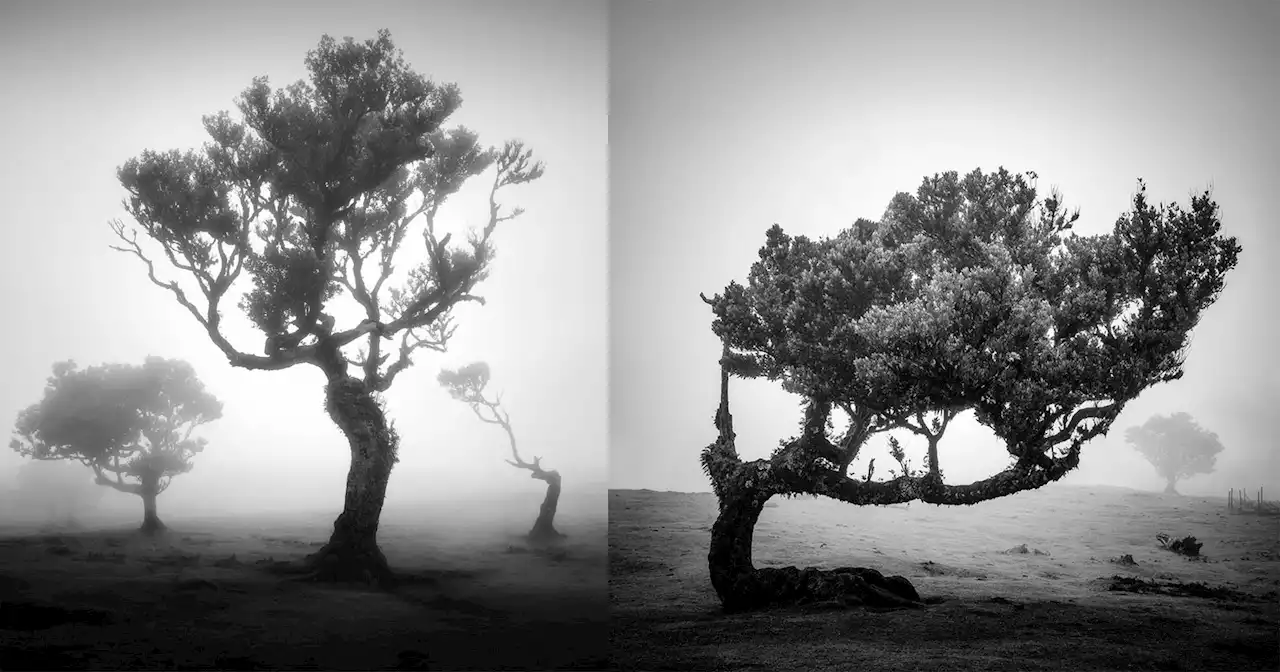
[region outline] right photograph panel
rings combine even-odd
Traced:
[[[917,670],[1278,669],[1280,461],[1271,420],[1280,403],[1280,358],[1275,347],[1279,242],[1270,200],[1280,176],[1279,4],[1262,2],[997,3],[721,2],[613,2],[610,20],[610,534],[611,646],[618,669],[721,670]]]

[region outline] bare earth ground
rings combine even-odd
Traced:
[[[525,520],[513,515],[509,528],[482,534],[458,524],[383,521],[379,541],[393,569],[409,580],[393,593],[296,581],[271,571],[273,561],[296,560],[319,547],[331,530],[331,516],[234,520],[165,519],[171,531],[154,543],[136,534],[136,523],[114,529],[43,533],[30,529],[0,528],[0,669],[600,669],[607,657],[606,524],[602,513],[557,516],[557,527],[571,536],[555,550],[531,549],[520,536],[537,513],[530,507]]]
[[[943,600],[919,610],[883,611],[798,608],[762,613],[724,616],[707,576],[706,552],[717,505],[714,495],[644,491],[611,491],[609,505],[611,636],[614,664],[624,670],[1127,670],[1280,670],[1280,518],[1226,514],[1225,498],[1182,497],[1106,487],[1048,485],[1044,489],[969,507],[904,506],[856,507],[825,499],[772,500],[757,526],[753,553],[756,566],[865,566],[908,577],[925,599]],[[1116,575],[1170,584],[1198,582],[1235,591],[1220,599],[1108,590]],[[1193,535],[1203,544],[1204,561],[1182,557],[1160,547],[1154,536],[1162,532],[1174,537]],[[1130,553],[1137,565],[1120,565],[1110,559]],[[1001,553],[1025,543],[1029,553]]]

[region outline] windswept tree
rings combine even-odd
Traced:
[[[1165,493],[1177,494],[1175,486],[1178,481],[1199,474],[1210,474],[1215,466],[1216,456],[1225,449],[1216,434],[1202,427],[1187,412],[1178,412],[1169,416],[1153,415],[1142,425],[1129,427],[1125,432],[1125,440],[1143,455],[1156,469],[1160,476],[1166,480]]]
[[[79,462],[92,470],[97,484],[142,498],[144,512],[142,531],[152,533],[165,529],[157,513],[157,497],[167,489],[175,476],[191,471],[193,457],[205,449],[205,438],[191,436],[195,428],[221,417],[222,403],[205,390],[189,362],[149,356],[143,365],[106,364],[79,370],[71,360],[55,364],[42,400],[22,411],[18,416],[10,446],[20,454],[36,460],[66,460]]]
[[[544,169],[518,141],[508,141],[499,149],[483,147],[476,133],[464,127],[443,127],[462,102],[457,85],[433,83],[409,67],[385,30],[377,38],[363,43],[326,37],[304,59],[311,78],[273,91],[265,77],[256,78],[238,99],[239,119],[225,112],[203,118],[210,140],[200,151],[144,152],[119,168],[119,179],[129,195],[123,204],[138,226],[111,223],[124,245],[114,248],[140,258],[152,282],[171,293],[233,366],[256,370],[279,370],[303,364],[316,367],[325,375],[325,409],[347,438],[351,457],[343,506],[328,543],[308,559],[318,580],[361,581],[388,585],[395,580],[375,539],[388,481],[397,458],[398,436],[386,417],[381,397],[420,349],[443,351],[454,333],[454,308],[465,303],[485,303],[475,291],[490,271],[496,226],[521,214],[498,204],[498,191],[539,178]],[[437,211],[469,180],[488,174],[489,196],[485,225],[459,246],[437,227]],[[246,286],[237,305],[266,339],[260,355],[232,344],[223,325],[223,309],[238,282]],[[198,288],[196,293],[158,274],[155,256],[140,245],[138,232],[159,246],[160,256]],[[421,231],[420,264],[400,254],[412,229]],[[338,325],[339,298],[361,318],[354,324]]]
[[[507,462],[517,468],[529,470],[531,478],[547,482],[547,490],[536,521],[527,536],[532,541],[541,543],[555,541],[565,536],[554,528],[554,520],[561,491],[561,477],[557,470],[545,470],[540,466],[541,457],[534,456],[532,463],[525,462],[519,454],[515,435],[508,415],[501,407],[501,394],[492,399],[486,396],[485,391],[490,379],[490,368],[486,362],[475,362],[455,370],[445,369],[438,374],[438,381],[454,399],[467,403],[482,422],[500,426],[508,436],[512,457]]]
[[[736,610],[804,600],[838,598],[896,604],[915,603],[919,598],[907,580],[856,567],[827,571],[753,567],[752,532],[765,502],[775,495],[816,494],[859,505],[920,501],[941,505],[970,504],[1040,487],[1075,469],[1084,443],[1106,432],[1125,404],[1152,385],[1180,378],[1189,333],[1220,292],[1241,251],[1234,239],[1219,235],[1218,208],[1207,193],[1192,198],[1190,207],[1149,205],[1141,181],[1130,210],[1106,233],[1082,237],[1070,231],[1079,214],[1066,212],[1057,193],[1039,199],[1034,175],[1000,171],[944,174],[925,179],[915,194],[898,193],[879,222],[862,219],[831,238],[792,237],[773,225],[745,284],[734,282],[708,302],[714,311],[713,331],[723,342],[720,404],[714,420],[720,436],[700,457],[720,501],[720,513],[712,529],[709,562],[711,580],[726,609]],[[804,400],[799,435],[783,441],[769,458],[745,462],[737,454],[728,394],[730,375],[774,380]],[[939,447],[950,420],[969,410],[1006,445],[1011,465],[989,478],[965,486],[945,483]],[[870,435],[902,427],[928,440],[926,462],[918,473],[907,467],[888,481],[850,474],[850,468]]]

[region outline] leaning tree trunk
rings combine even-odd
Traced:
[[[554,528],[554,520],[561,491],[561,477],[557,471],[552,470],[534,474],[534,477],[547,482],[547,490],[534,526],[528,534],[529,539],[536,542],[542,542],[558,540],[566,536]]]
[[[757,608],[771,602],[768,595],[762,594],[752,559],[753,532],[769,496],[752,489],[741,487],[723,490],[720,500],[720,513],[712,527],[710,549],[708,558],[711,581],[726,611],[733,612]]]
[[[728,403],[728,370],[722,363],[721,380],[721,402],[715,418],[720,438],[702,452],[703,469],[711,479],[719,504],[719,514],[712,527],[708,566],[712,583],[726,612],[738,612],[772,607],[821,602],[886,607],[919,607],[922,599],[910,582],[902,576],[885,577],[876,569],[853,567],[829,569],[786,567],[755,568],[752,561],[753,532],[766,503],[774,495],[801,494],[820,494],[823,490],[813,475],[799,473],[788,467],[788,456],[781,451],[770,460],[742,461],[736,451],[732,418]],[[805,434],[786,449],[803,455],[825,424],[827,411],[820,405],[810,405],[806,412]]]
[[[140,529],[143,533],[154,534],[163,531],[166,527],[157,514],[157,499],[159,492],[159,474],[144,474],[141,479],[140,486],[138,493],[143,502],[144,514],[143,522]]]
[[[919,607],[922,599],[908,579],[901,576],[885,576],[874,568],[842,567],[831,569],[784,567],[755,568],[752,561],[752,545],[754,528],[770,495],[767,491],[743,484],[727,484],[720,491],[720,513],[713,525],[708,563],[712,582],[726,612],[739,612],[781,606],[817,603],[836,603],[844,606]],[[754,470],[756,479],[769,480],[770,473]],[[801,494],[784,488],[782,494]]]
[[[311,578],[322,581],[355,582],[386,587],[394,585],[394,578],[376,540],[380,517],[392,468],[396,460],[397,436],[387,422],[381,406],[368,388],[359,379],[343,376],[331,380],[326,387],[326,406],[331,417],[348,438],[351,455],[343,510],[336,520],[329,543],[307,558],[315,571]]]

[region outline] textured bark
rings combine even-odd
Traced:
[[[725,492],[720,501],[720,513],[712,527],[710,549],[708,558],[711,581],[726,611],[739,611],[751,608],[767,601],[762,595],[757,594],[758,584],[754,579],[755,569],[752,562],[752,547],[754,527],[769,497],[742,487],[732,492]]]
[[[331,417],[348,438],[351,455],[343,510],[336,520],[329,543],[307,559],[315,571],[311,578],[320,581],[360,583],[388,588],[394,585],[394,577],[377,543],[377,533],[389,478],[396,459],[397,438],[388,425],[383,410],[366,386],[357,379],[344,376],[330,380],[326,388],[327,408]]]
[[[144,476],[141,480],[139,494],[143,501],[144,515],[141,531],[148,534],[154,534],[162,531],[167,528],[157,515],[157,499],[159,492],[159,476]]]
[[[534,477],[547,481],[547,490],[534,526],[528,534],[530,540],[538,542],[552,541],[563,538],[565,535],[554,529],[554,520],[561,491],[561,478],[557,471],[542,471],[541,476],[535,473]]]
[[[837,603],[847,606],[867,606],[889,608],[913,608],[921,606],[921,598],[909,580],[901,576],[884,576],[876,569],[855,567],[829,569],[786,567],[756,569],[752,562],[752,544],[754,527],[770,496],[760,489],[745,486],[726,491],[722,497],[720,513],[712,527],[711,544],[708,560],[712,583],[726,612],[740,612],[775,607],[815,603]]]

